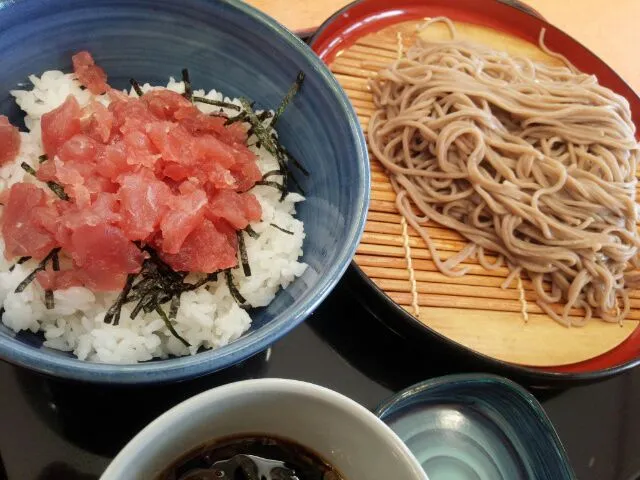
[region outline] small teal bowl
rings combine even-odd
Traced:
[[[370,182],[366,144],[355,113],[342,89],[326,67],[305,44],[274,20],[240,1],[186,0],[0,0],[0,51],[4,52],[0,74],[0,112],[19,123],[20,113],[8,91],[27,81],[27,75],[53,69],[71,70],[71,55],[78,50],[88,49],[106,71],[113,86],[124,89],[132,77],[141,82],[165,84],[169,76],[179,77],[182,68],[189,68],[193,88],[217,89],[232,97],[244,96],[256,101],[259,107],[276,107],[301,69],[306,75],[304,86],[278,123],[282,142],[310,171],[310,178],[299,178],[308,200],[299,206],[299,218],[305,222],[306,235],[303,260],[310,266],[304,275],[278,294],[268,308],[254,311],[252,329],[238,340],[224,347],[192,356],[123,366],[82,362],[70,355],[43,347],[41,338],[31,333],[16,334],[0,325],[0,358],[38,372],[77,380],[129,384],[175,381],[196,377],[234,364],[262,350],[304,320],[332,290],[349,264],[363,231],[369,199]]]
[[[502,377],[483,375],[451,375],[423,382],[408,388],[386,401],[375,412],[404,442],[421,464],[430,480],[575,480],[563,447],[553,426],[541,406],[534,397],[520,386]]]

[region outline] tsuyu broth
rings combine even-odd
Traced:
[[[159,475],[155,480],[345,480],[341,474],[318,455],[309,449],[295,442],[277,437],[254,434],[228,437],[201,446],[181,457]]]

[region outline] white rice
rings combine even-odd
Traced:
[[[15,288],[37,265],[31,260],[8,271],[13,263],[4,258],[4,242],[0,237],[0,299],[4,308],[3,323],[15,331],[27,330],[44,333],[46,347],[73,352],[79,359],[97,362],[125,364],[149,360],[153,358],[194,354],[201,348],[218,348],[240,337],[251,325],[250,314],[238,306],[232,297],[222,274],[218,281],[182,294],[180,307],[174,326],[176,331],[192,345],[187,348],[169,332],[157,313],[141,314],[134,320],[128,318],[133,305],[124,305],[119,326],[106,325],[103,320],[106,311],[113,303],[118,293],[95,293],[83,287],[75,287],[54,292],[55,308],[47,310],[44,303],[44,290],[34,281],[21,293],[14,293]],[[302,222],[294,218],[296,203],[305,199],[300,195],[291,192],[281,203],[279,191],[269,187],[257,186],[252,190],[262,207],[263,221],[251,225],[260,236],[256,239],[244,236],[252,275],[245,278],[241,268],[233,270],[234,280],[240,292],[253,307],[267,306],[280,288],[284,288],[306,269],[307,265],[299,261],[305,234]],[[71,75],[56,71],[46,71],[41,77],[31,76],[33,90],[18,90],[10,92],[27,115],[25,122],[31,133],[22,133],[21,151],[15,163],[0,168],[0,190],[20,181],[38,182],[20,167],[21,161],[37,168],[39,155],[43,153],[40,131],[40,116],[63,103],[69,94],[73,94],[83,106],[93,97]],[[278,162],[265,150],[252,148],[259,158],[258,165],[263,173],[278,168]],[[240,104],[237,99],[230,100],[213,90],[207,94],[201,90],[194,95]],[[184,84],[171,78],[167,87],[180,93],[184,92]],[[199,109],[208,113],[219,108],[199,103]],[[295,233],[290,235],[272,227],[271,222]],[[100,96],[99,101],[108,104],[107,96]],[[144,91],[154,88],[147,84],[142,87]]]

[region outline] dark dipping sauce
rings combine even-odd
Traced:
[[[317,454],[297,443],[281,438],[256,434],[228,437],[200,447],[182,457],[157,477],[157,480],[346,480],[337,471]]]

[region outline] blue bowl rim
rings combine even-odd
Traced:
[[[489,374],[453,374],[426,380],[410,386],[385,400],[372,412],[386,423],[386,418],[395,412],[398,405],[410,398],[416,396],[428,396],[431,390],[445,386],[458,387],[466,385],[488,384],[509,391],[523,400],[553,442],[549,447],[555,452],[562,465],[567,471],[568,478],[572,478],[573,474],[565,448],[552,422],[537,399],[528,391],[518,384],[506,378]]]
[[[55,354],[45,354],[46,350],[41,350],[17,341],[13,337],[0,336],[0,358],[16,365],[48,375],[74,380],[100,383],[137,384],[164,383],[198,377],[225,368],[252,356],[263,350],[297,326],[310,315],[328,295],[344,274],[354,255],[364,230],[370,195],[370,176],[367,146],[356,113],[343,89],[328,68],[303,41],[273,18],[240,0],[218,0],[218,2],[238,11],[268,27],[272,33],[284,40],[286,44],[312,63],[315,72],[321,80],[337,97],[343,113],[348,120],[348,127],[356,142],[359,179],[357,190],[355,211],[359,217],[350,227],[338,259],[321,278],[313,293],[307,302],[285,316],[281,314],[248,336],[243,336],[223,347],[188,356],[127,365],[95,363]],[[8,9],[15,5],[33,0],[15,0],[4,8]]]

